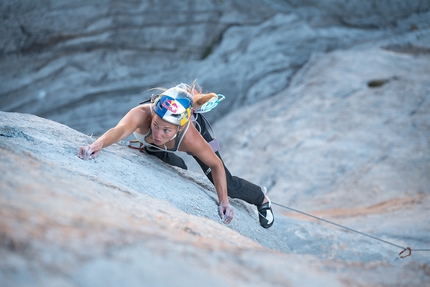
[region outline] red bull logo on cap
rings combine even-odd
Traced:
[[[166,99],[162,104],[163,107],[169,111],[174,114],[177,113],[178,109],[178,105],[175,100]]]

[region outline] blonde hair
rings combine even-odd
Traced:
[[[215,97],[216,99],[218,95],[212,92],[208,93],[202,93],[201,87],[195,84],[197,80],[194,80],[190,86],[190,91],[187,91],[193,95],[193,108],[196,109],[200,107]]]

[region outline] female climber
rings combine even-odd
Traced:
[[[125,138],[133,133],[137,140],[142,143],[146,152],[157,157],[168,164],[188,169],[181,157],[177,156],[174,152],[181,151],[192,155],[208,178],[215,186],[219,202],[219,213],[222,220],[225,224],[229,224],[234,216],[234,209],[229,203],[228,197],[241,199],[256,206],[258,210],[260,225],[265,228],[271,227],[274,221],[270,200],[265,194],[267,190],[244,179],[232,175],[225,166],[218,151],[219,147],[208,122],[199,111],[218,102],[221,95],[213,93],[201,93],[201,89],[193,85],[180,84],[167,90],[163,89],[160,94],[154,95],[148,100],[131,109],[119,122],[116,126],[107,131],[91,145],[80,147],[78,157],[84,160],[96,158],[102,149]]]

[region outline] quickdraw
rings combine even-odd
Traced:
[[[143,143],[142,143],[137,140],[130,140],[127,146],[130,148],[135,149],[140,151],[144,151],[145,147],[144,147]],[[132,144],[137,144],[138,142],[139,146],[135,146]]]

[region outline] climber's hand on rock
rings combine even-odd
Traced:
[[[219,205],[219,213],[223,223],[228,224],[231,222],[234,216],[234,208],[228,203],[230,202],[221,202]]]

